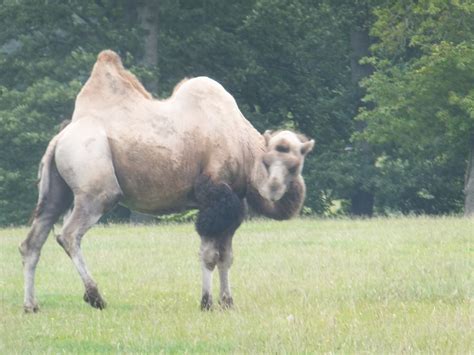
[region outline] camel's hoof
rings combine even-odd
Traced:
[[[230,296],[228,296],[224,295],[219,302],[219,306],[220,305],[222,309],[229,309],[233,308],[233,298]]]
[[[201,303],[201,310],[203,311],[207,311],[211,310],[212,306],[212,296],[208,294],[206,294],[202,296]]]
[[[89,303],[92,307],[102,310],[106,307],[106,302],[103,300],[98,291],[97,288],[90,288],[86,290],[86,291],[83,298],[85,302]]]
[[[27,313],[37,313],[39,311],[39,307],[37,303],[34,303],[30,304],[24,304],[24,312]]]

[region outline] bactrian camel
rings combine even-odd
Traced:
[[[211,285],[213,271],[217,264],[220,280],[220,303],[224,308],[233,304],[228,274],[232,261],[232,237],[243,220],[244,200],[259,213],[275,219],[289,219],[300,211],[305,195],[305,185],[301,175],[305,155],[313,149],[314,141],[286,130],[261,134],[244,118],[232,96],[217,82],[206,77],[199,77],[183,81],[176,87],[171,97],[165,100],[153,99],[136,77],[124,68],[118,55],[108,49],[100,53],[90,76],[77,97],[71,122],[51,140],[42,159],[39,170],[39,195],[31,229],[20,247],[24,268],[24,310],[33,313],[39,309],[34,292],[35,271],[42,247],[54,223],[72,206],[72,211],[65,219],[61,233],[56,238],[74,264],[85,286],[84,300],[94,307],[101,309],[106,305],[86,265],[80,246],[83,235],[108,211],[118,203],[137,211],[152,214],[167,213],[192,208],[200,209],[195,226],[201,239],[200,254],[202,272],[202,288],[201,309],[206,310],[212,306]]]

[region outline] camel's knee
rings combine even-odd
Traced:
[[[219,250],[216,246],[214,241],[212,240],[203,240],[201,244],[200,255],[202,263],[206,266],[207,269],[212,271],[215,267],[219,260],[220,256]]]
[[[40,248],[34,246],[30,244],[25,240],[19,245],[18,249],[21,256],[23,265],[30,264],[36,264],[37,260],[39,259],[40,253]]]
[[[32,251],[39,250],[43,244],[45,239],[48,235],[44,235],[49,231],[44,231],[38,230],[37,226],[33,225],[26,238],[20,243],[19,248],[20,255],[25,256],[29,255]]]
[[[29,249],[27,241],[26,240],[22,242],[21,242],[18,247],[19,252],[23,259],[28,255]]]
[[[18,249],[22,259],[22,262],[23,266],[31,265],[35,265],[37,261],[39,258],[39,253],[40,255],[39,249],[35,250],[29,246],[28,242],[26,240],[19,244]]]
[[[243,203],[240,198],[236,195],[228,185],[224,183],[215,183],[208,177],[202,176],[195,185],[195,195],[200,205],[200,211],[196,223],[196,230],[202,236],[213,238],[220,238],[226,235],[233,234],[235,230],[239,227],[243,219],[243,214],[244,210]]]
[[[233,262],[233,253],[231,249],[229,250],[228,251],[227,249],[220,252],[219,255],[218,263],[220,267],[230,268]]]
[[[27,257],[34,256],[39,255],[41,249],[44,243],[53,224],[53,221],[49,218],[42,217],[40,218],[35,218],[33,222],[32,226],[25,240],[20,243],[18,249],[23,259],[24,262]]]

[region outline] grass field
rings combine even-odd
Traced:
[[[363,220],[296,220],[285,222],[254,221],[244,224],[237,233],[234,244],[235,259],[231,274],[235,305],[233,310],[200,312],[200,269],[197,255],[199,240],[191,224],[134,227],[119,225],[93,228],[83,240],[83,249],[90,268],[108,304],[104,311],[95,310],[82,301],[83,286],[71,262],[51,236],[45,245],[37,271],[37,294],[41,309],[38,314],[22,314],[22,271],[17,246],[26,234],[27,228],[0,229],[0,353],[184,353],[361,353],[435,352],[441,354],[474,352],[474,220],[455,218],[400,218]],[[215,299],[219,279],[215,276]]]

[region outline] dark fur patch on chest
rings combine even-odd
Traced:
[[[200,236],[219,239],[233,234],[240,225],[243,219],[244,209],[243,201],[232,190],[226,183],[216,183],[212,181],[210,177],[203,175],[197,179],[194,190],[195,192],[195,197],[199,205],[200,211],[196,223],[196,229]]]

